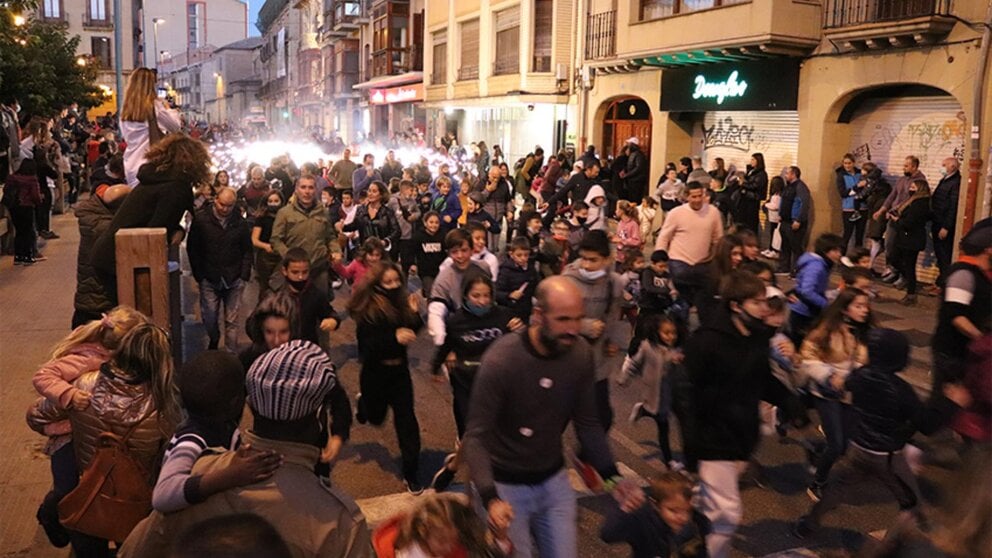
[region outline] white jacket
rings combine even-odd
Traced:
[[[147,122],[121,121],[120,128],[123,139],[126,143],[126,149],[123,156],[126,182],[132,188],[138,185],[137,173],[140,166],[146,162],[146,153],[150,146]],[[154,104],[157,123],[164,133],[174,133],[181,130],[181,120],[179,112],[168,108],[161,100],[156,100]]]

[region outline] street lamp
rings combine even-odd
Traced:
[[[13,18],[13,22],[16,27],[20,27],[24,25],[25,25],[26,21],[25,17],[22,15],[14,15]]]
[[[153,18],[153,29],[155,60],[155,68],[157,71],[160,59],[160,54],[158,48],[158,26],[165,21],[163,18],[159,18],[155,17],[157,18]]]

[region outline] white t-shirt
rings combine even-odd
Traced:
[[[150,146],[147,122],[121,121],[120,128],[123,139],[126,143],[126,147],[123,157],[126,181],[132,189],[138,185],[137,173],[140,166],[146,162],[146,154]],[[164,133],[175,133],[181,129],[181,119],[178,111],[167,108],[161,100],[156,100],[154,104],[157,123]]]

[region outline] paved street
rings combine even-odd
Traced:
[[[78,235],[73,215],[56,216],[53,229],[63,236],[43,249],[49,260],[27,268],[14,266],[7,255],[0,262],[0,413],[0,556],[68,556],[68,550],[52,550],[34,518],[35,509],[50,483],[47,459],[41,452],[44,440],[24,426],[24,410],[36,396],[29,380],[54,343],[67,333],[71,314]],[[745,518],[735,545],[737,556],[763,556],[799,546],[788,534],[788,524],[811,505],[805,493],[806,477],[802,450],[794,443],[782,443],[774,436],[765,439],[757,456],[764,469],[767,489],[748,482],[744,486]],[[399,474],[398,449],[390,420],[381,429],[355,424],[350,440],[333,471],[333,481],[355,497],[373,523],[400,509],[410,497],[405,495]],[[424,334],[412,350],[417,410],[423,437],[422,479],[426,484],[456,439],[448,385],[431,380],[425,364],[432,350]],[[632,426],[625,420],[630,407],[637,399],[638,385],[613,390],[617,422],[610,436],[617,459],[627,473],[647,477],[663,470],[652,425],[648,420]],[[811,547],[817,555],[843,555],[842,549],[858,548],[863,534],[885,529],[897,512],[894,503],[878,503],[882,494],[863,494],[867,505],[841,510],[827,517],[826,528]],[[883,292],[883,299],[874,307],[882,325],[906,331],[913,343],[913,367],[907,375],[915,384],[925,385],[929,352],[926,346],[935,316],[936,300],[922,297],[918,308],[906,308],[892,302],[895,292]],[[609,497],[581,495],[580,547],[582,557],[628,556],[626,548],[606,546],[598,540],[598,531]],[[340,365],[339,374],[352,399],[357,391],[358,368],[353,323],[348,321],[332,336],[333,358]],[[924,488],[929,495],[947,473],[941,466],[926,467]],[[192,300],[184,301],[185,312],[194,313]],[[946,449],[938,445],[936,454],[946,461]],[[345,288],[334,305],[343,308]],[[186,330],[194,335],[199,328],[192,324]],[[246,300],[254,303],[254,293],[249,292]],[[245,303],[245,315],[252,305]]]

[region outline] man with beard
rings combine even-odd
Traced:
[[[590,346],[580,335],[584,316],[582,294],[571,279],[559,276],[544,280],[537,288],[529,329],[499,338],[485,353],[473,387],[466,432],[463,442],[467,464],[494,528],[507,530],[517,556],[577,556],[577,505],[563,457],[562,435],[569,422],[573,423],[587,460],[593,464],[623,509],[636,509],[645,500],[642,492],[633,482],[620,478],[605,433],[598,419],[594,389],[595,372]]]

